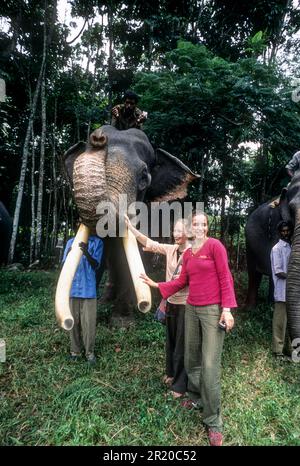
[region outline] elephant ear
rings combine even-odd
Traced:
[[[288,201],[287,197],[287,193],[288,191],[286,187],[285,186],[282,190],[280,197],[279,205],[281,218],[285,221],[289,221],[291,220],[291,216],[290,214]]]
[[[162,149],[156,149],[156,155],[157,159],[154,167],[151,172],[151,183],[146,194],[146,200],[153,201],[167,201],[185,198],[187,194],[187,188],[189,183],[201,177],[199,175],[194,173],[182,162],[177,158],[166,151]]]
[[[76,157],[80,155],[82,153],[86,151],[88,145],[84,141],[80,141],[67,150],[64,154],[63,157],[64,162],[66,171],[69,179],[72,184],[73,182],[73,168]]]

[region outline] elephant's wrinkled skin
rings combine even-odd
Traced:
[[[12,231],[12,220],[3,203],[0,200],[0,265],[7,262],[9,248]]]
[[[108,125],[100,128],[92,133],[89,144],[79,143],[68,150],[65,155],[65,164],[68,175],[74,189],[75,202],[83,222],[93,231],[98,219],[96,208],[100,201],[111,201],[115,207],[113,215],[118,215],[118,194],[127,194],[129,206],[134,201],[165,201],[185,198],[188,184],[198,177],[177,158],[161,150],[154,151],[145,133],[140,130],[134,129],[119,131]],[[134,300],[133,287],[129,274],[127,262],[120,238],[105,238],[105,247],[106,262],[109,270],[109,281],[106,297],[115,302],[114,311],[116,315],[123,317],[129,313]]]
[[[256,301],[257,291],[262,274],[271,275],[270,251],[278,239],[276,227],[280,220],[290,221],[294,226],[294,234],[292,244],[292,250],[288,267],[287,286],[287,303],[288,325],[289,333],[292,340],[300,337],[300,225],[300,171],[297,171],[288,186],[282,190],[279,205],[272,209],[271,203],[264,203],[259,207],[250,215],[245,228],[246,238],[247,255],[248,275],[249,279],[248,286],[247,305],[254,305]]]

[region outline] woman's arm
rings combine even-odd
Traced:
[[[213,254],[217,273],[219,282],[221,297],[221,308],[228,308],[237,307],[233,282],[233,280],[228,264],[228,259],[227,252],[225,248],[217,239],[213,247]]]
[[[176,279],[166,282],[158,282],[160,283],[155,282],[151,279],[145,274],[140,275],[144,282],[145,283],[154,288],[159,288],[161,294],[163,298],[167,298],[183,288],[188,285],[188,275],[186,271],[186,262],[184,254],[182,268],[180,276]]]

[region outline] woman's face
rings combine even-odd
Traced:
[[[173,232],[174,242],[179,245],[184,244],[187,240],[187,238],[185,226],[182,221],[179,221],[175,224]]]
[[[206,217],[202,214],[198,214],[193,217],[192,221],[192,225],[191,227],[192,233],[195,239],[203,239],[207,237],[208,229],[208,225]]]

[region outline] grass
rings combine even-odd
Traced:
[[[164,327],[152,320],[152,313],[145,315],[136,313],[136,326],[127,330],[111,330],[106,323],[108,310],[103,307],[99,309],[103,321],[98,324],[96,344],[98,360],[95,368],[89,369],[84,360],[72,364],[65,359],[69,348],[68,334],[59,328],[55,322],[53,306],[57,274],[53,272],[9,272],[0,269],[0,306],[1,312],[0,337],[6,340],[7,362],[0,364],[0,445],[164,445],[208,445],[199,412],[187,412],[180,408],[179,403],[171,399],[161,381],[164,370]],[[261,304],[250,313],[238,313],[235,331],[226,337],[223,358],[222,391],[225,445],[300,445],[300,364],[279,363],[273,360],[271,354],[271,307],[265,304]],[[239,292],[242,296],[246,277],[241,275]]]

